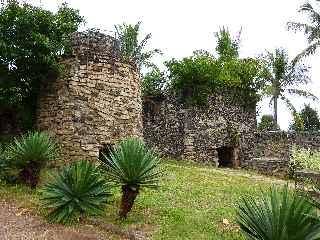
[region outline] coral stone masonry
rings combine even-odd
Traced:
[[[68,161],[83,159],[95,159],[99,156],[99,152],[128,136],[142,137],[142,106],[139,74],[134,66],[121,61],[116,47],[117,43],[115,39],[98,32],[75,33],[72,37],[71,44],[73,55],[64,60],[65,70],[61,77],[50,79],[42,83],[37,114],[37,128],[42,131],[46,131],[55,138],[61,147],[61,158]]]
[[[161,99],[151,98],[145,98],[143,119],[144,123],[144,138],[148,144],[158,147],[162,154],[169,158],[192,160],[212,163],[213,165],[227,167],[239,167],[241,163],[249,161],[248,149],[252,146],[250,143],[254,141],[254,131],[256,128],[256,116],[255,105],[252,108],[246,109],[238,104],[234,103],[225,97],[217,95],[209,98],[208,106],[187,106],[176,98],[172,96],[167,96]]]

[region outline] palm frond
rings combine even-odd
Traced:
[[[283,102],[285,102],[285,103],[287,107],[292,113],[296,113],[297,112],[296,109],[292,103],[288,98],[283,95],[280,96],[280,97]]]
[[[307,91],[299,89],[287,89],[287,90],[289,94],[293,94],[298,96],[307,97],[305,98],[310,98],[315,101],[318,100],[318,97],[311,93]]]

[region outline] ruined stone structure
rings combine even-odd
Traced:
[[[167,96],[161,99],[153,98],[146,98],[144,101],[144,112],[143,116],[145,141],[149,144],[157,147],[164,156],[169,158],[201,161],[212,163],[217,166],[239,167],[244,162],[249,161],[248,148],[250,147],[248,143],[253,142],[254,132],[256,128],[256,114],[255,107],[248,109],[234,103],[221,96],[212,96],[209,100],[208,106],[204,107],[190,106],[189,107],[182,103],[176,98],[172,96]]]
[[[39,106],[37,112],[37,128],[42,131],[48,131],[57,141],[61,147],[61,158],[65,160],[95,159],[99,156],[99,152],[122,139],[129,136],[135,136],[142,137],[142,106],[139,76],[135,66],[121,62],[116,46],[116,39],[97,32],[86,32],[84,33],[77,33],[72,36],[71,44],[73,55],[65,60],[66,70],[60,78],[49,79],[43,83],[39,99]]]
[[[249,161],[245,163],[246,167],[260,171],[267,174],[276,175],[286,175],[290,158],[291,151],[293,146],[297,146],[299,148],[304,148],[313,150],[320,151],[320,132],[302,132],[298,133],[294,132],[275,131],[271,132],[260,132],[255,133],[254,142],[252,143],[252,147],[250,153]]]

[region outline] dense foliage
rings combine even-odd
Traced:
[[[60,55],[68,53],[67,42],[67,36],[71,33],[76,31],[83,20],[79,15],[78,11],[70,8],[64,3],[55,14],[44,9],[27,4],[20,4],[15,1],[9,1],[7,5],[0,11],[0,105],[10,106],[23,112],[23,116],[29,120],[29,129],[32,124],[30,119],[35,108],[36,101],[39,90],[39,82],[55,76],[61,71],[61,66],[57,63]]]
[[[246,239],[255,240],[281,240],[286,239],[290,240],[313,239],[320,239],[320,223],[316,220],[316,208],[311,205],[305,198],[289,191],[286,185],[280,192],[274,185],[268,193],[262,193],[260,198],[255,199],[250,196],[242,198],[238,207],[238,223]]]
[[[291,155],[289,163],[289,176],[294,177],[297,170],[306,169],[311,170],[320,171],[320,152],[316,151],[312,151],[309,149],[299,148],[295,146],[293,146],[291,151]]]
[[[50,209],[51,211],[48,216],[50,221],[59,223],[68,224],[78,222],[83,215],[97,215],[102,213],[108,197],[109,195],[109,188],[105,179],[95,164],[87,161],[78,161],[70,165],[65,167],[56,175],[52,175],[45,184],[41,191],[43,195],[44,207]]]
[[[304,108],[298,113],[297,113],[299,116],[299,118],[295,117],[293,123],[292,122],[289,128],[292,130],[297,131],[319,131],[320,129],[320,122],[318,114],[316,110],[310,107],[312,106],[309,105],[304,105]]]
[[[163,95],[165,89],[165,85],[167,81],[167,79],[164,72],[161,72],[158,67],[157,69],[156,67],[149,72],[148,72],[143,76],[142,81],[142,91],[144,96],[159,96]]]
[[[263,94],[271,98],[270,103],[273,103],[274,116],[273,117],[276,125],[278,121],[278,101],[279,99],[283,101],[291,111],[295,114],[296,111],[295,108],[288,97],[288,95],[292,95],[305,97],[309,97],[313,99],[317,98],[311,93],[295,87],[306,84],[310,81],[308,73],[310,68],[304,64],[300,60],[294,59],[290,61],[288,55],[287,51],[283,49],[277,49],[273,52],[267,52],[263,59],[265,66],[265,78],[264,85]]]
[[[261,132],[270,131],[280,130],[280,127],[277,125],[275,125],[274,120],[272,115],[263,115],[261,118],[260,122],[258,123],[257,130]]]
[[[260,87],[262,74],[260,62],[255,59],[239,59],[237,49],[239,43],[231,38],[230,34],[227,30],[223,29],[217,34],[218,42],[217,50],[220,57],[216,58],[211,54],[203,51],[197,52],[192,56],[184,58],[180,60],[173,59],[165,63],[169,72],[170,86],[176,94],[188,102],[194,103],[202,105],[206,104],[208,96],[215,93],[224,93],[228,92],[234,93],[235,99],[239,102],[245,105],[255,104],[259,98],[258,93]]]
[[[11,143],[8,150],[8,154],[10,159],[10,163],[11,167],[17,169],[19,176],[20,181],[34,188],[37,186],[39,180],[40,172],[48,163],[50,161],[54,160],[57,154],[57,148],[51,139],[46,133],[40,132],[30,132],[19,137],[14,139],[13,143]]]
[[[119,41],[119,47],[121,55],[124,61],[135,63],[137,67],[140,71],[144,67],[154,67],[154,65],[151,61],[152,57],[158,54],[163,54],[159,49],[147,50],[145,49],[148,43],[151,38],[151,33],[147,34],[140,42],[140,28],[141,22],[139,22],[134,25],[124,23],[116,26],[115,27],[117,38]]]
[[[156,187],[159,180],[162,175],[162,169],[159,167],[160,161],[157,151],[153,148],[148,148],[142,140],[137,138],[129,138],[120,142],[119,145],[114,148],[109,157],[105,157],[101,161],[109,181],[122,186],[122,197],[119,215],[121,218],[125,218],[132,208],[132,207],[141,187]]]

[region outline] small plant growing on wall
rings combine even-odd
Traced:
[[[112,151],[109,157],[105,157],[101,160],[102,166],[108,179],[115,184],[121,186],[122,190],[122,195],[121,204],[119,212],[119,218],[126,218],[128,213],[131,211],[135,200],[139,193],[142,187],[154,188],[158,186],[158,182],[164,171],[160,167],[160,159],[157,151],[153,148],[148,148],[142,140],[137,138],[128,138],[119,143]]]

